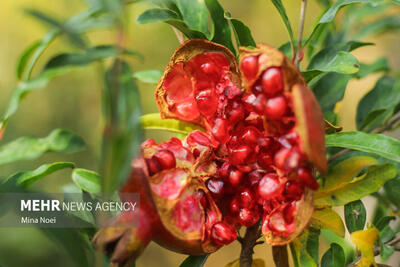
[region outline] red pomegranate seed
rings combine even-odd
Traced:
[[[221,197],[224,193],[224,183],[222,180],[214,178],[212,178],[207,180],[206,185],[208,189],[213,195],[217,197]]]
[[[225,180],[228,180],[230,174],[231,168],[229,162],[224,162],[220,168],[218,169],[218,173],[219,177]]]
[[[161,168],[157,160],[151,159],[145,159],[148,170],[150,176],[151,176],[161,171]]]
[[[243,173],[241,171],[237,170],[232,170],[231,172],[230,170],[229,180],[230,184],[235,187],[239,185],[242,179],[243,175]]]
[[[201,114],[202,114],[207,117],[210,117],[214,115],[217,109],[218,99],[213,90],[209,89],[207,89],[199,92],[196,97],[197,106]]]
[[[241,62],[241,70],[244,75],[246,78],[246,79],[250,80],[254,79],[258,72],[258,60],[257,56],[250,56],[243,58]]]
[[[297,148],[287,149],[288,148],[283,148],[277,152],[274,159],[276,165],[279,169],[287,171],[291,171],[297,168],[303,160],[302,156],[300,152]]]
[[[282,213],[278,211],[270,215],[268,227],[272,230],[282,233],[286,231],[286,226],[284,218]]]
[[[239,205],[238,200],[235,198],[233,198],[231,202],[230,201],[229,210],[230,210],[232,214],[234,214],[238,213],[240,208]]]
[[[176,105],[175,108],[175,112],[177,116],[183,120],[189,121],[197,119],[200,115],[196,102],[192,101],[187,101],[189,102],[184,102]]]
[[[296,201],[293,201],[286,206],[283,211],[284,218],[286,223],[290,224],[294,222],[294,213],[296,210]]]
[[[240,209],[238,219],[239,223],[247,227],[254,225],[259,219],[260,213],[257,209],[253,209],[244,208]]]
[[[208,62],[203,64],[202,64],[200,68],[202,69],[202,71],[208,74],[220,73],[219,72],[219,71],[217,67],[214,63]]]
[[[254,171],[253,171],[248,174],[248,178],[250,182],[250,186],[251,184],[252,186],[258,184],[260,180],[261,180],[263,176],[262,176],[261,172],[260,172],[256,170]]]
[[[201,188],[198,192],[199,197],[200,201],[201,204],[204,209],[207,209],[209,205],[207,198],[204,191]]]
[[[237,234],[235,228],[229,224],[225,222],[219,222],[215,224],[214,224],[211,231],[211,237],[214,242],[218,245],[223,246],[221,245],[226,245],[232,242],[237,239]]]
[[[278,175],[274,174],[267,174],[260,180],[259,184],[258,191],[259,194],[262,198],[267,200],[275,198],[281,195],[283,190],[278,178]]]
[[[270,169],[272,164],[273,164],[273,159],[271,155],[266,153],[259,153],[257,156],[257,162],[263,169],[268,170]]]
[[[248,189],[247,188],[245,189],[239,193],[239,204],[241,208],[247,208],[251,207],[254,201],[254,197],[252,192]]]
[[[302,182],[307,186],[313,190],[317,190],[319,188],[319,184],[318,183],[315,179],[310,172],[310,171],[305,168],[302,167],[298,169],[297,172],[298,179]]]
[[[235,124],[240,121],[244,119],[245,115],[245,110],[242,104],[237,102],[234,102],[230,111],[228,112],[227,117],[229,121],[230,124]]]
[[[304,189],[303,188],[298,182],[294,181],[288,181],[285,186],[284,196],[288,199],[291,200],[296,200],[296,201],[301,199],[304,193]]]
[[[287,108],[287,102],[284,96],[281,96],[283,95],[272,98],[268,99],[268,100],[265,105],[265,111],[264,113],[267,118],[267,119],[276,120],[281,119],[285,113]]]
[[[248,163],[250,157],[253,152],[252,149],[248,146],[246,145],[242,145],[238,147],[231,150],[230,154],[231,164],[235,165],[239,165],[243,164]]]
[[[253,110],[253,104],[256,100],[256,95],[252,94],[247,94],[242,97],[242,102],[243,102],[245,107],[248,112],[252,112]]]
[[[278,92],[282,91],[284,87],[284,83],[281,70],[279,68],[275,67],[271,67],[264,72],[262,76],[262,82],[263,88],[265,93],[270,94],[278,93]]]
[[[212,133],[215,139],[221,143],[225,143],[227,142],[229,138],[227,121],[223,119],[219,118],[218,117],[215,121],[214,127],[212,129]]]
[[[260,131],[253,126],[249,126],[244,129],[241,134],[241,137],[244,143],[250,145],[255,144],[257,143],[259,139],[261,134]]]
[[[152,159],[153,159],[157,160],[162,170],[168,169],[175,168],[176,164],[176,160],[174,155],[171,151],[167,150],[160,150],[153,155]]]
[[[253,103],[253,108],[255,112],[261,115],[263,115],[266,110],[267,100],[266,96],[263,94],[259,94],[261,95],[258,95]]]

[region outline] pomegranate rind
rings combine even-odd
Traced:
[[[229,62],[229,72],[231,75],[231,79],[234,84],[240,85],[241,83],[239,72],[236,60],[236,58],[230,50],[223,46],[203,39],[192,39],[187,41],[177,48],[157,85],[155,92],[155,99],[162,118],[169,118],[183,120],[175,113],[170,110],[166,97],[167,97],[167,93],[164,87],[164,84],[168,75],[177,64],[184,64],[197,55],[207,52],[218,52],[224,55]],[[198,117],[192,120],[184,120],[185,121],[193,123],[201,126],[204,128],[209,128],[209,124],[204,116],[200,114]]]
[[[325,136],[323,115],[320,107],[311,89],[301,84],[297,84],[293,86],[292,92],[293,96],[294,111],[296,115],[297,121],[296,129],[302,142],[301,141],[302,147],[308,158],[322,173],[326,173],[327,165],[325,146]]]
[[[295,222],[295,228],[294,232],[285,237],[281,236],[274,235],[272,231],[264,232],[263,233],[265,237],[267,242],[272,246],[278,246],[285,245],[291,242],[298,236],[299,236],[308,225],[311,219],[313,212],[314,208],[313,203],[313,190],[307,189],[302,199],[296,203],[297,206],[294,214]]]

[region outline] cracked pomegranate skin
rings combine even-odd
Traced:
[[[326,168],[323,122],[321,110],[311,91],[307,88],[299,71],[281,52],[262,44],[255,48],[241,48],[239,65],[233,54],[223,46],[203,40],[190,40],[177,49],[157,86],[155,97],[162,117],[176,119],[197,124],[205,128],[204,132],[194,131],[182,140],[176,138],[157,144],[152,140],[145,141],[142,145],[141,157],[133,162],[133,175],[120,192],[140,192],[142,209],[147,227],[140,226],[136,231],[143,239],[139,250],[130,257],[136,258],[151,239],[174,251],[190,254],[210,253],[236,239],[236,232],[241,226],[249,227],[261,220],[262,230],[270,245],[281,245],[290,242],[305,228],[312,214],[312,191],[319,187],[314,175],[316,168],[323,172]],[[108,242],[97,242],[102,246]]]

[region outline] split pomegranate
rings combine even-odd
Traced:
[[[299,70],[279,51],[261,43],[257,48],[241,48],[239,69],[234,55],[223,46],[203,40],[190,40],[180,47],[174,54],[157,87],[155,95],[157,104],[163,118],[173,118],[197,124],[205,128],[204,132],[194,131],[181,141],[175,138],[159,144],[149,140],[143,143],[141,160],[145,175],[138,175],[136,170],[121,192],[140,192],[145,208],[150,210],[152,229],[151,239],[166,247],[179,252],[194,254],[210,253],[236,239],[236,231],[242,226],[249,227],[261,220],[263,233],[271,245],[281,245],[289,242],[302,232],[312,214],[312,191],[319,187],[315,177],[316,169],[324,173],[326,166],[323,119],[321,110],[311,91],[307,88]]]

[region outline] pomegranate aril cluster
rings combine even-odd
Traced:
[[[302,148],[296,126],[291,89],[285,82],[285,75],[280,66],[272,66],[261,70],[260,55],[251,55],[243,58],[239,66],[246,89],[242,91],[242,85],[233,79],[231,66],[228,60],[221,52],[205,52],[195,56],[185,63],[177,63],[167,75],[163,86],[165,90],[168,109],[180,119],[192,122],[203,118],[207,133],[193,132],[184,141],[184,149],[190,152],[193,162],[200,157],[203,150],[208,149],[212,155],[205,159],[216,166],[216,171],[201,177],[207,192],[201,191],[204,196],[200,202],[205,212],[205,228],[203,238],[210,237],[215,244],[222,245],[232,242],[236,237],[236,230],[242,226],[249,227],[261,220],[264,233],[271,232],[276,236],[286,237],[295,231],[295,220],[297,205],[303,199],[307,187],[315,191],[319,186],[313,175],[311,166]],[[175,167],[176,152],[171,153],[161,147],[147,162],[151,174]],[[215,220],[214,214],[208,210],[211,201],[215,202],[222,215],[222,220]]]

